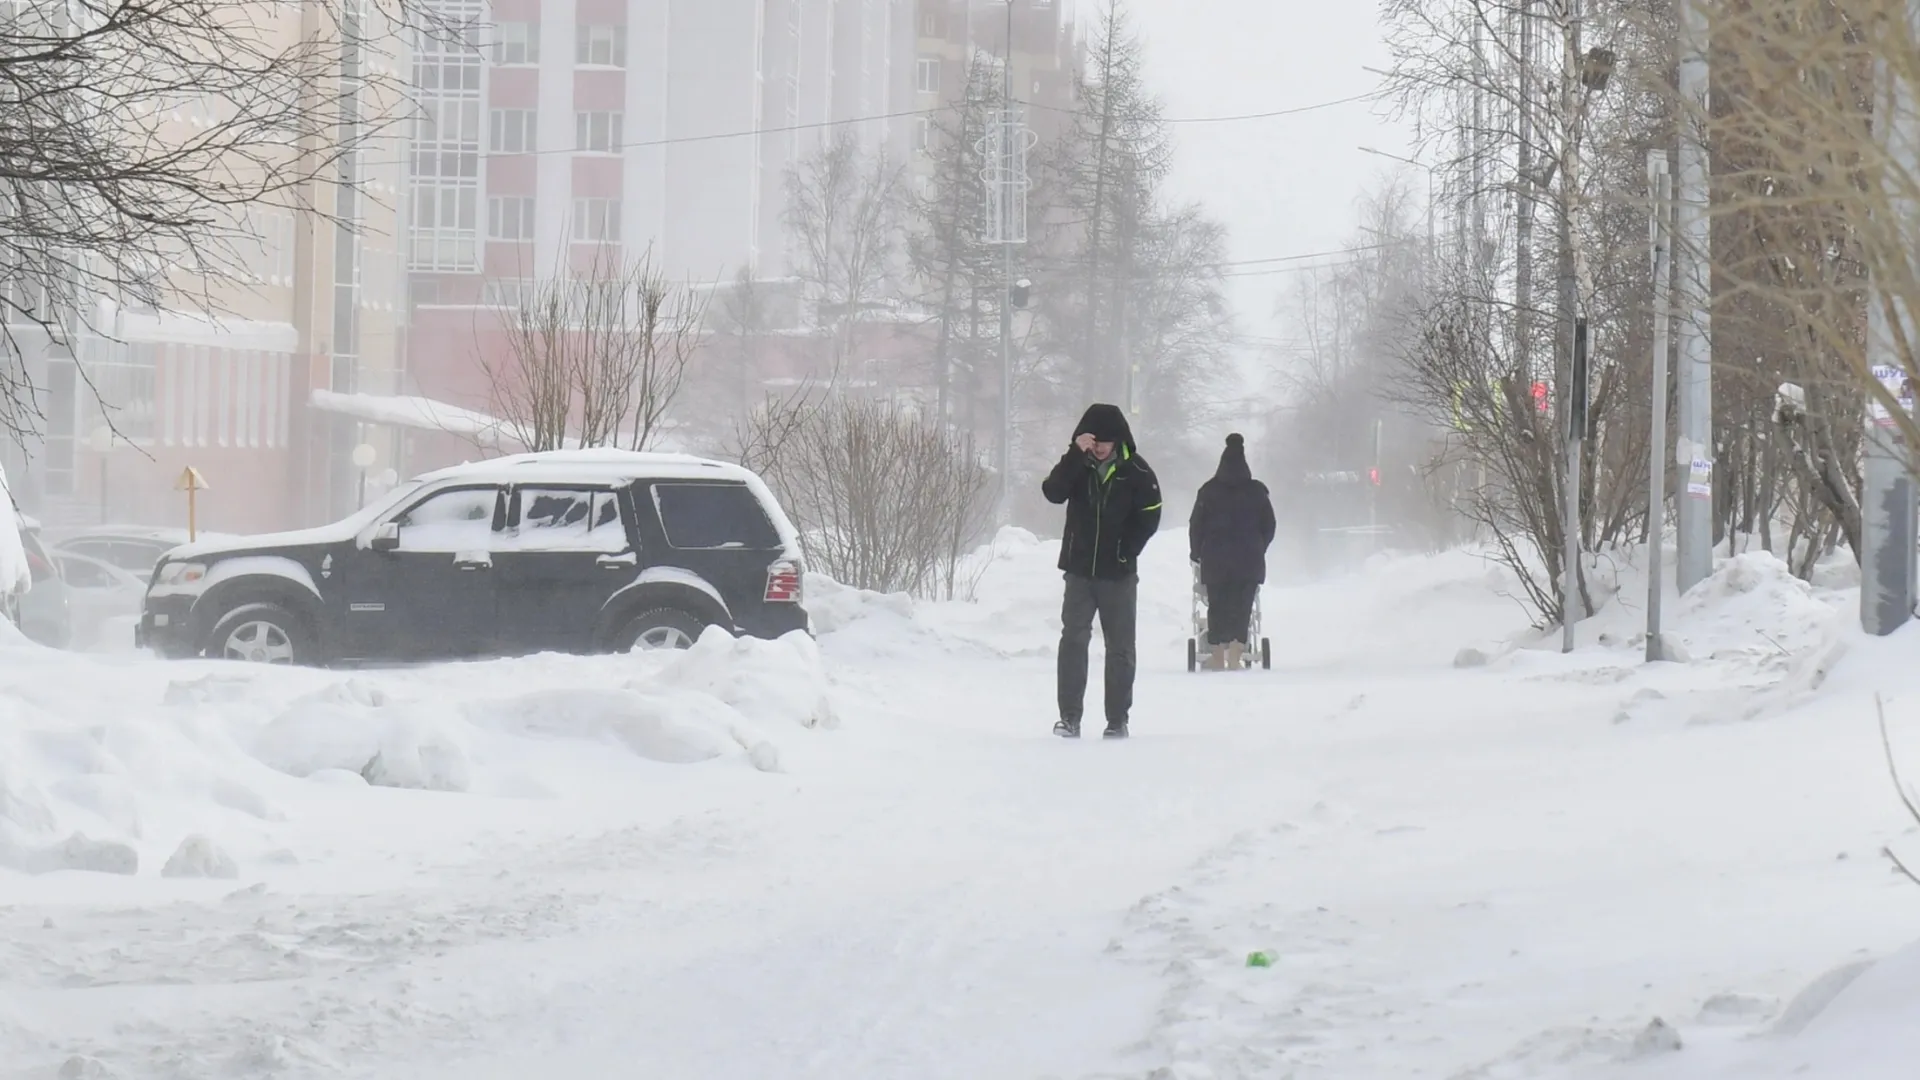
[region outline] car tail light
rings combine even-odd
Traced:
[[[774,563],[769,567],[764,599],[768,602],[798,603],[801,599],[801,568],[797,562],[785,560]]]
[[[30,549],[26,552],[31,581],[40,581],[47,580],[55,576],[55,571],[51,563],[37,552]]]

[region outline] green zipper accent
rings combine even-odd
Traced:
[[[1090,490],[1096,509],[1096,522],[1092,549],[1090,553],[1090,576],[1097,576],[1098,547],[1101,525],[1103,503],[1097,466],[1090,478]]]

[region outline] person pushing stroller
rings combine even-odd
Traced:
[[[1251,475],[1240,433],[1228,434],[1215,475],[1201,486],[1189,521],[1190,554],[1207,597],[1207,652],[1204,666],[1210,670],[1238,669],[1247,646],[1254,603],[1266,575],[1266,553],[1276,534],[1276,520],[1268,489]]]

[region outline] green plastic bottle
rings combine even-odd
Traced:
[[[1255,951],[1248,954],[1246,962],[1246,966],[1250,968],[1267,968],[1273,965],[1274,957],[1265,951]]]

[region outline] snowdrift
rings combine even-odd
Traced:
[[[838,718],[818,649],[804,634],[769,642],[712,631],[684,653],[594,657],[550,656],[392,671],[335,672],[81,656],[52,652],[18,641],[0,642],[0,868],[35,874],[65,869],[228,879],[245,863],[279,851],[302,820],[338,812],[340,799],[366,798],[369,788],[504,797],[573,798],[583,761],[594,761],[615,791],[639,783],[659,784],[660,768],[733,761],[762,772],[780,772],[782,733],[834,726]]]

